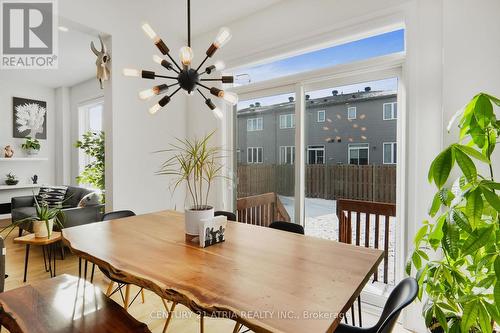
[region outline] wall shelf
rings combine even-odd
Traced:
[[[20,189],[39,188],[43,185],[39,184],[18,184],[16,185],[0,185],[0,191],[3,190],[13,190]]]
[[[10,158],[0,158],[0,162],[7,162],[24,161],[48,161],[48,158],[44,157],[14,157]]]

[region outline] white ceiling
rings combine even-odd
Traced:
[[[58,69],[54,70],[21,70],[17,69],[9,70],[0,70],[0,80],[5,80],[21,82],[29,82],[33,84],[54,88],[65,86],[71,86],[91,78],[95,76],[96,69],[95,64],[95,56],[90,49],[90,43],[93,39],[97,48],[100,49],[97,33],[93,33],[86,29],[68,22],[62,22],[59,24],[69,28],[68,32],[58,31],[59,35]]]

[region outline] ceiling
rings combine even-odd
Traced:
[[[52,70],[0,70],[0,79],[5,80],[21,82],[29,82],[33,84],[53,88],[64,86],[71,86],[94,77],[96,71],[94,54],[90,51],[90,41],[94,40],[97,48],[100,49],[97,32],[94,33],[90,30],[69,22],[61,20],[60,25],[68,28],[68,32],[58,31],[59,40],[58,69]]]

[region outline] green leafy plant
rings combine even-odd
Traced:
[[[104,147],[105,139],[104,132],[100,131],[101,132],[88,132],[82,135],[82,139],[76,142],[75,147],[81,149],[86,155],[90,157],[90,161],[81,173],[76,179],[79,184],[89,184],[103,192],[105,188],[105,145]]]
[[[500,123],[495,116],[493,104],[500,106],[500,99],[481,92],[473,98],[462,111],[456,114],[448,127],[458,118],[460,133],[458,142],[451,145],[441,152],[432,163],[427,178],[438,187],[429,212],[430,219],[424,222],[414,239],[415,249],[407,265],[407,273],[416,272],[416,278],[421,288],[419,298],[423,298],[423,291],[427,296],[423,311],[427,326],[433,331],[456,332],[491,332],[495,322],[500,324],[500,199],[496,191],[500,189],[500,184],[495,181],[491,159],[500,131]],[[485,177],[479,171],[484,169],[488,171]],[[453,174],[459,175],[454,181],[450,179]],[[456,173],[451,172],[457,166]]]
[[[196,139],[191,140],[187,139],[176,139],[177,143],[171,144],[169,149],[158,151],[172,154],[172,156],[165,161],[157,174],[174,176],[174,190],[181,184],[185,182],[192,202],[194,210],[203,210],[210,209],[208,203],[208,199],[212,184],[215,179],[220,176],[222,168],[220,161],[223,156],[221,148],[217,147],[209,147],[209,141],[216,132],[212,132],[200,140]]]
[[[53,220],[54,225],[55,225],[62,229],[64,221],[64,215],[60,208],[50,208],[46,202],[41,202],[39,203],[35,195],[33,195],[35,203],[36,212],[35,216],[15,221],[14,221],[8,226],[4,227],[1,231],[2,234],[5,230],[9,230],[6,236],[8,236],[15,228],[28,222],[40,221],[44,222],[47,229],[48,237],[50,239],[52,232],[49,225],[49,221]]]
[[[5,183],[8,185],[16,185],[19,181],[16,175],[15,175],[11,172],[6,175],[6,178]]]
[[[26,151],[32,150],[37,151],[38,151],[42,148],[41,147],[39,140],[35,138],[36,139],[34,139],[30,137],[26,137],[25,141],[21,146],[22,149]]]

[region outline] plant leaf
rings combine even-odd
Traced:
[[[481,189],[484,196],[488,203],[498,211],[500,211],[500,199],[498,195],[493,191],[485,187],[481,186]]]
[[[466,197],[467,202],[466,203],[466,212],[469,217],[469,221],[474,229],[480,224],[484,205],[482,198],[480,189],[476,189],[468,193]]]
[[[452,150],[450,147],[445,150],[439,154],[433,162],[431,166],[432,179],[433,179],[437,187],[440,188],[445,184],[448,178],[454,162]]]
[[[480,328],[482,333],[491,333],[492,331],[491,318],[487,310],[480,301],[478,305],[479,311],[479,315],[478,319]]]
[[[459,149],[454,149],[453,154],[454,152],[454,157],[458,165],[469,182],[474,182],[477,178],[477,170],[472,160],[472,159]]]
[[[492,235],[492,227],[488,227],[479,230],[476,234],[471,234],[467,239],[463,245],[462,250],[464,254],[471,254],[478,250],[484,246],[488,243]]]
[[[455,147],[471,157],[472,157],[485,163],[489,163],[489,159],[480,152],[473,148],[468,146],[458,144],[454,144]]]
[[[464,305],[461,326],[461,331],[465,333],[469,332],[469,330],[476,321],[478,317],[479,312],[479,308],[477,305],[477,301],[472,301]]]
[[[494,302],[497,306],[498,305],[500,304],[500,280],[497,280],[497,281],[494,288]]]
[[[446,317],[444,313],[437,304],[434,308],[434,313],[439,323],[446,333],[447,330],[448,332],[448,325]]]

